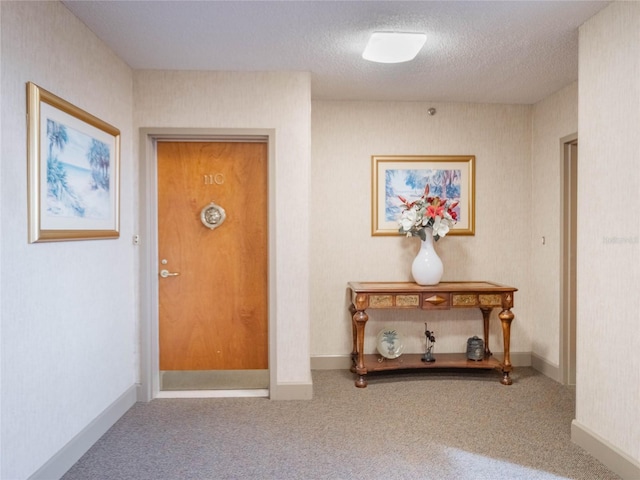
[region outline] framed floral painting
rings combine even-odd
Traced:
[[[399,235],[399,219],[408,202],[417,201],[427,190],[430,197],[437,197],[455,204],[456,223],[447,234],[452,235],[475,235],[475,156],[372,156],[372,236],[386,236]]]
[[[28,191],[29,213],[29,243],[53,241],[119,238],[119,180],[120,134],[118,129],[30,82],[27,86],[28,136]]]

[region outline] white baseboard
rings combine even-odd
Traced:
[[[640,464],[595,433],[575,420],[573,420],[571,427],[571,440],[601,462],[612,471],[621,477],[626,480],[636,480],[640,478]]]
[[[531,366],[536,370],[542,373],[546,376],[554,380],[559,383],[562,383],[562,378],[559,365],[555,365],[550,363],[545,359],[533,353],[531,355]]]
[[[335,370],[350,369],[352,364],[351,353],[346,355],[322,355],[312,356],[310,360],[311,370]]]
[[[99,415],[33,474],[29,478],[29,480],[48,480],[61,478],[89,449],[101,437],[136,403],[136,393],[137,387],[133,385]]]
[[[269,391],[269,398],[272,400],[311,400],[313,395],[313,385],[310,381],[309,383],[281,383],[276,385],[274,389],[273,385]]]
[[[347,354],[345,355],[317,355],[311,357],[311,370],[325,370],[350,369],[352,364],[351,354]],[[525,367],[532,366],[532,356],[530,352],[511,352],[511,362],[514,367]],[[493,352],[497,357],[501,359],[503,358],[503,352]]]
[[[530,352],[511,352],[510,354],[512,366],[515,367],[532,367],[532,356]],[[503,352],[493,352],[499,359],[503,359]]]

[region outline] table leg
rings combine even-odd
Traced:
[[[354,322],[353,317],[357,311],[356,307],[352,304],[349,309],[352,319],[352,348],[351,357],[352,361],[350,369],[351,373],[355,373],[355,368],[357,360],[357,352],[356,337],[357,339],[356,325],[355,320]]]
[[[355,387],[364,388],[368,385],[365,376],[367,371],[364,365],[364,335],[365,325],[368,320],[368,316],[364,310],[356,310],[353,315],[354,345],[354,350],[353,355],[355,363],[355,373],[359,376],[355,383]]]
[[[512,385],[512,380],[509,375],[512,369],[510,357],[510,331],[511,323],[515,315],[508,309],[503,309],[499,315],[501,321],[503,333],[504,350],[503,371],[502,369],[503,376],[501,383],[505,385]]]
[[[491,356],[492,354],[489,347],[489,334],[490,316],[493,308],[480,307],[483,316],[484,338],[484,354],[485,358]]]

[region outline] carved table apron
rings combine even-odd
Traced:
[[[406,369],[437,368],[497,369],[502,372],[501,384],[512,385],[510,374],[512,368],[510,357],[510,328],[514,315],[511,311],[515,288],[484,281],[472,282],[442,282],[433,286],[423,286],[410,282],[348,282],[351,301],[350,310],[352,317],[353,342],[351,371],[357,375],[355,386],[362,388],[367,386],[366,374],[371,372]],[[438,354],[437,361],[432,363],[421,362],[421,354],[404,354],[397,358],[379,362],[378,355],[364,353],[365,326],[368,319],[367,309],[419,309],[429,311],[448,310],[454,308],[480,308],[484,323],[484,359],[478,361],[467,359],[466,354]],[[491,313],[494,308],[500,308],[499,318],[502,326],[504,349],[504,357],[502,363],[493,357],[489,347],[489,325]]]

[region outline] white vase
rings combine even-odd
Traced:
[[[420,285],[435,285],[439,283],[443,273],[443,264],[434,247],[433,233],[431,229],[426,229],[426,240],[421,240],[421,247],[416,256],[412,264],[412,275],[416,283]]]

